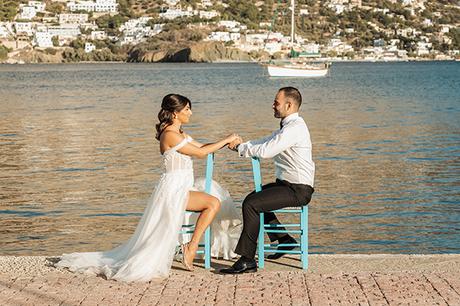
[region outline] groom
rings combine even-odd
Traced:
[[[310,201],[313,191],[315,166],[312,160],[312,146],[308,128],[304,120],[299,116],[298,112],[302,102],[302,98],[298,89],[291,87],[284,87],[279,90],[273,103],[274,117],[281,119],[280,129],[272,133],[272,135],[258,140],[245,142],[240,139],[230,144],[229,148],[238,152],[241,157],[273,158],[275,163],[276,182],[271,183],[263,186],[260,192],[252,192],[244,199],[242,207],[243,211],[243,229],[236,248],[235,252],[242,256],[229,268],[220,271],[226,274],[236,274],[257,271],[255,256],[260,223],[259,212],[265,213],[265,223],[280,224],[272,210],[288,207],[307,205]],[[268,233],[271,242],[276,241],[283,244],[296,243],[295,239],[287,234]],[[283,253],[276,253],[268,256],[269,259],[279,259]],[[291,250],[295,247],[277,247],[281,250]]]

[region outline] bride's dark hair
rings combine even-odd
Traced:
[[[168,94],[163,98],[160,111],[158,114],[159,123],[156,126],[157,133],[156,135],[156,139],[160,139],[161,134],[165,128],[173,123],[174,112],[179,112],[183,109],[188,105],[189,105],[191,109],[191,101],[184,96],[177,94]]]

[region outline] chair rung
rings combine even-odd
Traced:
[[[195,227],[195,224],[183,224],[182,227],[189,228]]]
[[[269,249],[265,249],[264,252],[269,253],[275,253],[292,254],[302,254],[302,251],[296,250],[285,250]]]
[[[183,234],[191,234],[195,232],[192,230],[184,230],[186,231],[181,231],[178,233]]]
[[[298,224],[265,224],[264,227],[266,228],[270,228],[287,227],[299,227],[302,225]]]
[[[264,244],[264,247],[278,247],[291,246],[300,247],[300,244],[298,243],[290,243],[286,244]]]
[[[198,250],[197,249],[196,254],[203,254],[206,252],[203,250]]]
[[[279,210],[274,210],[270,212],[277,213],[301,213],[301,209],[277,209]]]
[[[264,232],[269,233],[297,233],[301,234],[302,232],[302,230],[264,230]]]
[[[203,243],[201,243],[197,246],[200,247],[205,247],[205,244]]]

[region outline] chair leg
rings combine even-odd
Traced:
[[[205,231],[204,256],[205,262],[205,269],[210,269],[211,267],[211,231],[210,226],[208,226]],[[206,171],[205,192],[209,194],[211,194],[212,179],[214,154],[212,153],[211,153],[207,155]]]
[[[308,207],[307,205],[302,207],[301,214],[301,255],[302,267],[305,271],[308,267]]]
[[[211,258],[210,239],[211,241],[210,232],[210,227],[208,227],[205,231],[204,253],[205,265],[205,269],[210,269],[211,265]]]
[[[264,231],[265,233],[264,226],[264,213],[260,213],[260,226],[258,240],[258,267],[261,269],[265,268],[264,267],[264,253],[265,249],[264,244]]]

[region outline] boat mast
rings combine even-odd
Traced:
[[[295,32],[295,21],[294,17],[295,11],[295,1],[293,0],[291,0],[291,34],[291,48],[293,48],[294,44],[294,39],[295,35],[294,30]]]

